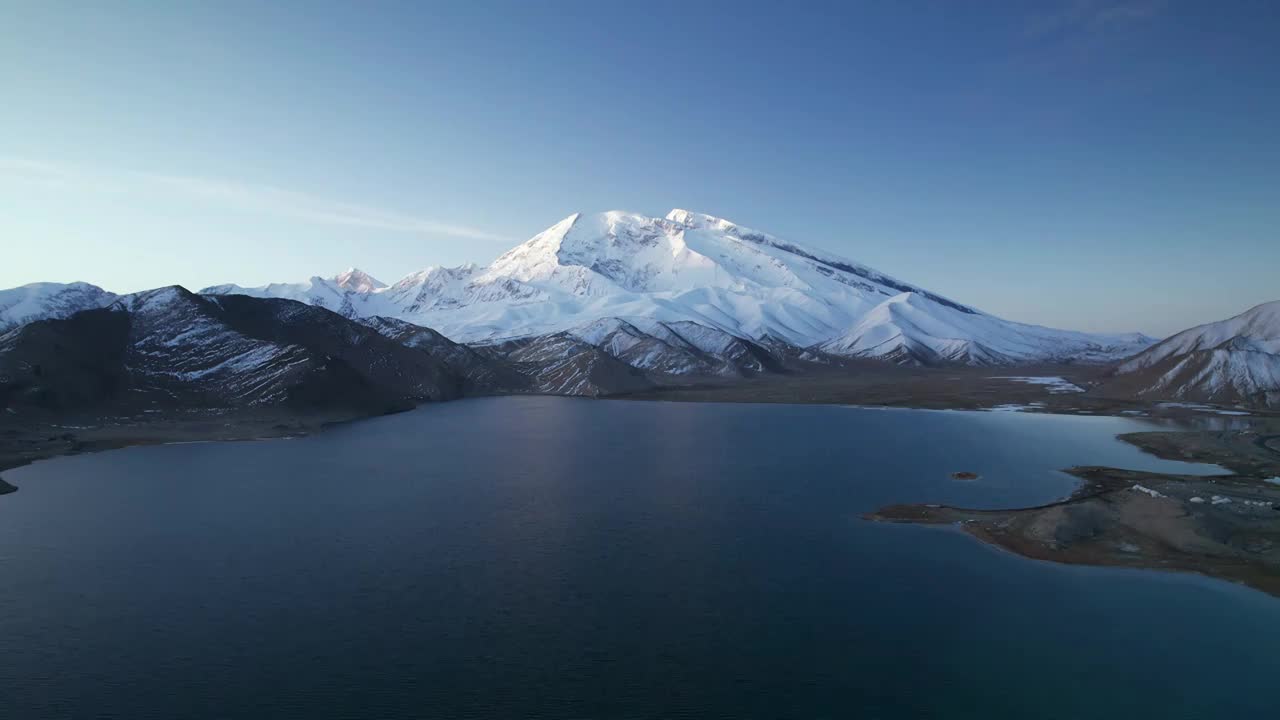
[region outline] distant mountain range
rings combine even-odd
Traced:
[[[1151,347],[1156,340],[1137,333],[1116,335],[1073,332],[1007,321],[854,262],[706,215],[676,209],[662,219],[620,212],[569,216],[485,266],[432,267],[387,285],[354,268],[333,277],[255,287],[216,285],[194,294],[177,287],[121,297],[91,285],[39,283],[0,292],[0,371],[13,374],[15,352],[37,357],[86,334],[105,333],[122,350],[114,370],[149,388],[179,379],[220,402],[283,402],[307,395],[337,358],[365,382],[393,396],[418,399],[446,397],[463,392],[544,392],[595,396],[705,378],[726,380],[862,358],[914,365],[1006,365],[1051,362],[1111,363],[1135,356],[1121,371],[1130,376],[1173,356],[1167,353],[1141,367],[1134,365],[1182,335]],[[1269,381],[1255,357],[1247,365],[1262,387]],[[1243,384],[1238,397],[1270,399]],[[162,324],[167,329],[163,341],[147,335]]]

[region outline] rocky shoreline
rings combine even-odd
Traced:
[[[1267,444],[1253,441],[1266,435],[1248,431],[1209,433],[1195,432],[1134,433],[1120,438],[1164,458],[1216,463],[1234,471],[1230,474],[1203,476],[1158,474],[1105,467],[1079,467],[1066,470],[1082,480],[1081,486],[1064,500],[1033,507],[1006,509],[971,509],[928,504],[891,505],[864,516],[873,521],[957,526],[978,539],[1029,558],[1063,563],[1191,572],[1240,583],[1280,597],[1280,486],[1266,480],[1280,474],[1280,453],[1267,458]],[[1240,452],[1245,446],[1259,449],[1257,453]]]

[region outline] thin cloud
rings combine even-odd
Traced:
[[[1166,8],[1166,0],[1074,0],[1053,11],[1039,14],[1030,18],[1024,29],[1024,35],[1032,40],[1052,36],[1094,33],[1113,28],[1146,22],[1160,15]]]
[[[1094,15],[1093,22],[1095,26],[1106,26],[1118,24],[1142,22],[1153,18],[1162,13],[1165,7],[1163,0],[1140,0],[1124,3],[1120,3],[1103,8]]]
[[[0,157],[0,178],[72,192],[122,192],[132,194],[168,194],[231,210],[258,212],[307,222],[412,234],[431,234],[491,242],[510,242],[509,238],[473,227],[449,223],[364,205],[341,202],[302,192],[269,186],[238,183],[206,178],[125,171],[102,171],[29,159]]]

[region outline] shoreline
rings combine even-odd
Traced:
[[[1086,465],[1066,470],[1082,482],[1067,498],[1028,508],[976,509],[927,504],[891,505],[862,516],[869,521],[952,526],[987,544],[1032,559],[1071,564],[1187,572],[1244,584],[1280,598],[1280,486],[1266,481],[1280,476],[1280,417],[1266,412],[1222,419],[1215,408],[1161,408],[1158,403],[1122,403],[1079,412],[1084,399],[1106,404],[1110,401],[1074,396],[1068,401],[1051,403],[1041,394],[1041,405],[1028,409],[1033,414],[1079,415],[1177,423],[1180,427],[1118,434],[1116,438],[1163,459],[1215,464],[1227,470],[1227,475],[1199,476],[1152,473]],[[0,418],[0,496],[20,489],[4,480],[3,472],[40,460],[152,444],[262,440],[308,436],[336,426],[387,414],[355,411],[292,412],[278,408],[265,410],[199,410],[128,416],[43,418],[43,422],[16,427],[13,418]],[[677,389],[601,398],[611,400],[826,405],[873,409],[995,411],[1005,397],[984,397],[993,405],[974,407],[971,397],[959,402],[954,394],[940,396],[918,395],[911,404],[895,398],[863,397],[848,403],[842,397],[754,397],[737,389]],[[1197,422],[1210,428],[1227,426],[1244,429],[1196,429]]]
[[[1035,365],[994,368],[975,367],[919,368],[865,362],[855,368],[827,368],[804,373],[762,376],[731,381],[707,380],[699,384],[660,387],[639,392],[609,394],[590,399],[630,401],[826,405],[871,409],[990,411],[1016,411],[1031,414],[1106,416],[1143,420],[1196,421],[1225,424],[1274,423],[1274,433],[1280,439],[1280,412],[1251,411],[1244,415],[1233,409],[1097,397],[1087,392],[1054,392],[1039,384],[1015,381],[1026,376],[1059,377],[1084,390],[1106,373],[1106,365]],[[39,459],[159,442],[243,440],[314,434],[329,426],[389,414],[356,407],[326,410],[290,410],[282,407],[143,410],[130,412],[79,412],[60,415],[52,411],[0,414],[0,473]],[[527,396],[539,393],[511,393],[474,397]],[[410,410],[422,404],[406,404],[393,412]]]
[[[46,413],[16,427],[15,417],[0,415],[0,473],[41,460],[151,444],[261,440],[308,436],[338,425],[408,411],[429,403],[422,403],[388,412],[344,411],[290,411],[279,407],[262,410],[232,409],[203,409],[173,410],[153,415],[77,415],[55,418]],[[894,382],[899,397],[841,397],[785,396],[757,392],[760,386],[737,384],[674,387],[581,399],[644,402],[818,405],[877,410],[995,412],[1008,411],[1008,405],[1021,403],[1019,413],[1185,422],[1220,419],[1213,409],[1161,408],[1159,403],[1109,400],[1074,394],[1065,401],[1034,386],[1004,383],[996,394],[978,398],[915,392],[911,383]],[[1245,424],[1263,424],[1280,443],[1280,414],[1258,411],[1228,419]],[[1142,450],[1172,459],[1227,465],[1244,446],[1213,460],[1168,449],[1165,455],[1134,441]],[[1188,428],[1126,435],[1183,435],[1200,431]],[[873,382],[882,382],[885,377],[904,379],[896,367],[877,376]],[[953,372],[932,370],[910,372],[909,375],[956,376]],[[1003,380],[964,368],[970,379]],[[0,495],[18,490],[0,477]],[[1044,368],[1021,368],[1024,372],[1062,370],[1055,366]],[[525,397],[531,394],[516,393],[484,397]],[[1276,463],[1272,474],[1280,477],[1280,462]],[[800,383],[814,380],[809,376],[799,376]],[[818,382],[830,380],[820,375]],[[1124,434],[1118,438],[1131,442]],[[1252,466],[1243,472],[1258,470]]]
[[[97,418],[83,416],[51,422],[47,417],[18,429],[0,422],[0,495],[16,492],[21,488],[6,481],[3,473],[40,461],[139,446],[190,443],[255,441],[305,437],[345,424],[382,416],[389,413],[309,412],[222,410],[179,411],[151,416],[112,416]]]
[[[1097,466],[1081,466],[1063,470],[1081,480],[1081,485],[1065,498],[1036,506],[995,509],[964,508],[937,504],[894,504],[861,516],[868,521],[938,526],[958,529],[982,542],[1026,558],[1075,565],[1186,572],[1242,584],[1280,598],[1280,487],[1260,477],[1235,473],[1205,476],[1165,474]],[[1121,436],[1149,453],[1150,448]]]

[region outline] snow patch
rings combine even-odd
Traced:
[[[994,412],[1023,412],[1028,411],[1041,410],[1045,408],[1045,403],[1036,401],[1026,404],[1003,404],[986,408],[987,411]]]
[[[993,376],[993,379],[1002,379],[1020,383],[1045,386],[1050,394],[1058,394],[1085,392],[1084,389],[1059,376]]]

